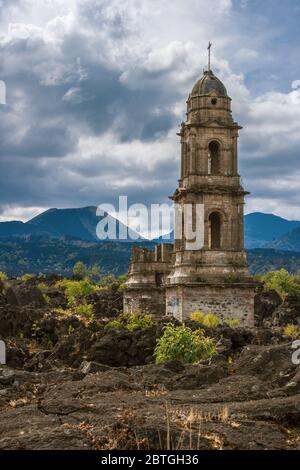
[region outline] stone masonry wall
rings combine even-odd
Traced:
[[[147,312],[156,315],[164,315],[166,307],[165,298],[165,288],[152,288],[148,290],[146,286],[144,289],[140,288],[134,289],[126,289],[124,292],[124,297],[123,308],[125,313],[143,312]]]
[[[254,326],[254,287],[225,286],[223,285],[217,286],[207,285],[205,286],[189,286],[168,287],[166,294],[166,314],[175,316],[178,320],[182,321],[189,318],[190,313],[196,310],[200,310],[206,313],[211,312],[219,316],[222,320],[234,318],[240,320],[241,325]]]

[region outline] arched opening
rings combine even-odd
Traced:
[[[213,250],[214,249],[220,249],[221,247],[221,217],[219,213],[218,212],[214,212],[210,214],[209,219],[209,248]]]
[[[209,143],[208,152],[208,174],[210,174],[215,175],[220,173],[220,148],[218,142],[214,141],[213,141]]]

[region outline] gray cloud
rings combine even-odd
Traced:
[[[214,66],[233,98],[234,115],[245,127],[240,140],[241,171],[261,210],[268,199],[276,201],[276,211],[285,211],[288,201],[299,206],[299,185],[294,173],[297,167],[300,129],[299,104],[291,102],[289,82],[285,91],[263,94],[255,87],[256,96],[247,85],[247,74],[251,77],[255,68],[262,67],[261,47],[267,45],[275,33],[266,27],[250,44],[245,26],[247,19],[234,9],[230,0],[213,0],[204,13],[200,0],[192,0],[193,12],[180,0],[176,0],[171,11],[166,0],[152,2],[91,0],[69,0],[60,7],[61,2],[54,0],[55,12],[40,2],[27,0],[25,6],[16,2],[6,3],[1,19],[10,18],[11,26],[0,36],[0,78],[7,83],[7,106],[0,106],[0,202],[5,213],[12,207],[76,206],[114,201],[119,194],[127,194],[132,202],[138,201],[153,202],[165,201],[175,188],[179,172],[179,144],[176,135],[177,126],[184,117],[186,96],[204,67],[206,40],[213,34],[218,54],[213,56]],[[234,73],[222,56],[228,57],[238,73]],[[274,187],[274,180],[285,179],[287,183]],[[16,21],[11,22],[10,12],[15,11]],[[42,19],[37,20],[37,11],[43,12]],[[237,42],[241,47],[236,51]]]

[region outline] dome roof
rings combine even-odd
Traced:
[[[211,70],[207,71],[205,71],[203,76],[193,87],[191,95],[204,95],[208,94],[213,91],[217,93],[220,96],[228,96],[227,93],[226,89],[222,82],[215,76]]]

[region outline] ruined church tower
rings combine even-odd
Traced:
[[[238,170],[238,133],[241,128],[232,118],[231,101],[223,84],[212,72],[209,59],[209,68],[194,86],[187,100],[186,121],[182,123],[179,135],[181,139],[181,172],[178,186],[172,198],[180,216],[175,218],[175,245],[157,245],[153,251],[140,247],[135,247],[132,254],[124,296],[124,312],[148,311],[154,314],[166,313],[182,321],[188,318],[193,311],[200,310],[206,313],[211,312],[223,319],[238,319],[241,324],[252,326],[254,322],[254,298],[255,284],[248,272],[247,259],[244,247],[244,198],[247,193],[242,186]],[[196,244],[186,235],[188,227],[194,231]],[[184,211],[189,206],[190,212]]]
[[[181,173],[178,187],[172,198],[181,210],[182,217],[175,222],[182,227],[175,227],[175,234],[182,233],[182,237],[175,239],[173,267],[166,281],[166,312],[182,320],[188,317],[193,310],[216,313],[222,318],[238,318],[243,323],[251,325],[254,321],[253,313],[254,307],[254,284],[248,273],[246,254],[244,247],[244,197],[247,193],[242,187],[238,170],[238,133],[241,128],[232,118],[231,101],[223,84],[209,68],[194,86],[187,100],[187,119],[181,126]],[[196,205],[202,205],[203,226],[203,246],[199,249],[191,249],[190,244],[185,237],[186,224],[191,224],[196,230]],[[190,205],[192,215],[188,217],[184,212],[185,205]]]

